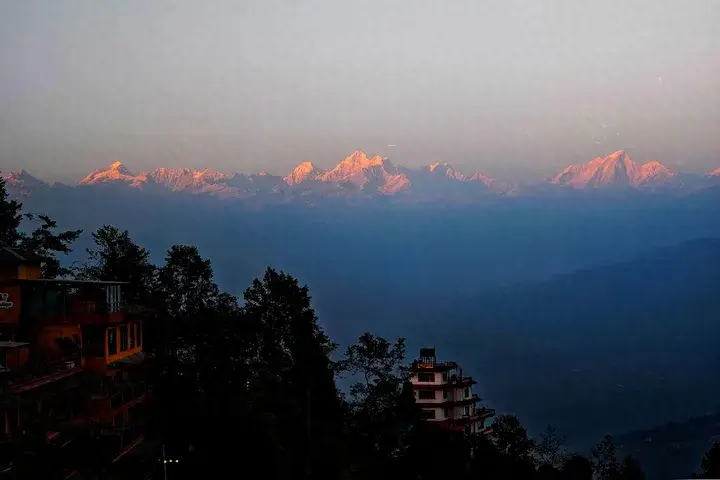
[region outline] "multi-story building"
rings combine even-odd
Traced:
[[[40,259],[9,248],[0,248],[0,448],[15,444],[28,434],[41,435],[68,451],[67,471],[70,475],[74,468],[71,451],[82,449],[74,440],[90,428],[97,433],[95,444],[107,462],[113,463],[143,440],[143,405],[147,396],[142,367],[147,357],[143,350],[143,324],[141,315],[129,313],[122,299],[123,283],[49,279],[40,278]]]
[[[432,422],[443,428],[478,433],[488,433],[492,430],[489,425],[490,419],[495,416],[495,410],[476,406],[481,400],[473,390],[473,386],[478,383],[468,376],[463,376],[462,369],[454,362],[438,362],[435,353],[435,348],[421,348],[420,353],[420,358],[413,362],[410,370],[412,375],[411,380],[416,401],[421,408],[423,416],[427,421]]]

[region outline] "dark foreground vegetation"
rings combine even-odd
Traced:
[[[133,242],[128,233],[107,225],[92,234],[96,246],[88,251],[87,262],[64,269],[56,254],[66,254],[81,231],[58,232],[55,223],[47,217],[22,215],[21,204],[9,200],[0,182],[0,240],[4,245],[25,249],[43,258],[43,276],[130,282],[124,298],[128,305],[148,311],[144,348],[155,357],[148,367],[152,386],[147,407],[147,439],[129,458],[113,464],[95,442],[91,430],[82,439],[85,464],[77,467],[83,478],[189,478],[418,479],[441,478],[468,479],[644,479],[642,468],[631,456],[620,460],[612,436],[606,436],[588,456],[567,452],[563,438],[550,427],[537,439],[531,439],[517,417],[500,414],[488,436],[441,430],[421,420],[409,383],[404,339],[389,341],[367,332],[341,356],[317,321],[308,289],[291,276],[269,268],[245,290],[242,301],[215,285],[211,264],[193,246],[175,245],[168,250],[164,265],[151,265],[148,251]],[[3,454],[15,456],[14,468],[4,475],[16,478],[59,478],[64,455],[47,442],[43,431],[27,430],[24,435],[2,444]],[[700,478],[720,478],[720,445],[715,444],[702,460]],[[338,390],[335,380],[342,375],[358,381],[346,393]],[[40,220],[40,225],[26,233],[24,220]]]

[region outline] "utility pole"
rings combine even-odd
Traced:
[[[306,454],[306,477],[309,477],[311,474],[311,464],[310,453],[312,449],[310,439],[311,441],[311,392],[309,387],[306,387],[306,420],[307,448],[305,452]]]
[[[163,469],[164,471],[164,480],[166,480],[168,479],[167,472],[167,463],[165,451],[165,443],[163,443],[162,446]]]

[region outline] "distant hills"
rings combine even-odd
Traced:
[[[656,161],[638,164],[624,151],[617,151],[603,158],[598,157],[586,163],[571,165],[548,181],[528,186],[511,185],[478,172],[463,174],[446,162],[436,162],[420,169],[411,169],[395,164],[386,157],[370,156],[361,151],[356,151],[329,170],[325,170],[308,161],[301,162],[294,170],[284,177],[263,173],[252,174],[216,172],[208,169],[174,168],[161,168],[135,175],[120,162],[115,162],[104,169],[97,169],[79,181],[75,188],[109,187],[156,192],[168,192],[213,196],[226,199],[253,199],[269,203],[301,202],[312,203],[327,198],[358,198],[365,199],[388,197],[398,201],[439,201],[444,200],[470,202],[486,198],[576,192],[593,190],[608,192],[644,191],[685,192],[720,185],[720,168],[706,175],[692,175],[673,171]],[[68,188],[68,185],[46,183],[23,171],[2,174],[12,194],[25,196],[40,188]]]
[[[450,349],[463,358],[467,368],[477,373],[488,399],[505,399],[504,409],[527,419],[528,427],[538,431],[549,423],[568,436],[574,447],[582,448],[606,432],[619,433],[665,423],[669,420],[681,421],[720,408],[720,378],[716,373],[720,368],[715,339],[720,335],[720,239],[699,239],[668,247],[652,249],[632,260],[580,270],[543,281],[489,288],[464,302],[456,301],[441,313],[428,315],[427,322],[416,322],[415,328],[425,331],[430,338],[442,338],[442,330],[449,327],[463,335],[437,342],[437,348]],[[434,323],[441,316],[443,323]]]

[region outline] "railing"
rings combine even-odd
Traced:
[[[124,312],[126,311],[126,306],[124,302],[108,302],[101,300],[83,300],[75,301],[68,299],[68,305],[66,309],[66,314],[79,315],[106,315],[111,313]]]
[[[147,389],[144,380],[136,383],[123,385],[112,384],[101,387],[101,393],[106,393],[110,397],[111,409],[115,410],[135,400],[139,399],[142,395],[146,394]]]
[[[448,361],[439,361],[432,359],[422,359],[420,360],[414,360],[411,365],[411,367],[449,367],[453,368],[457,367],[456,362]]]
[[[5,373],[5,383],[11,392],[16,393],[28,390],[62,377],[79,371],[81,359],[79,353],[25,365],[15,370]]]

